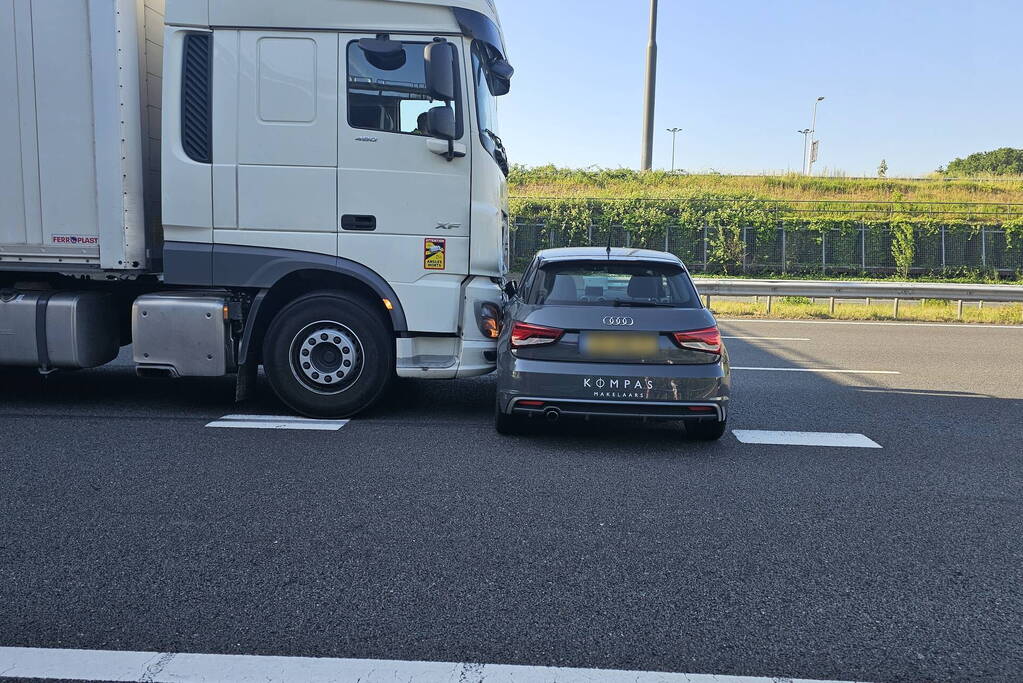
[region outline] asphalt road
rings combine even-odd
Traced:
[[[456,661],[877,681],[1020,681],[1023,675],[1023,329],[868,324],[737,322],[724,325],[734,366],[887,371],[898,375],[736,371],[731,428],[860,433],[879,443],[882,450],[741,444],[731,433],[720,444],[691,443],[673,426],[644,427],[633,423],[562,424],[513,439],[497,436],[492,427],[493,380],[402,382],[384,407],[336,432],[210,430],[208,422],[233,413],[282,414],[264,385],[261,399],[236,407],[232,380],[138,380],[128,365],[46,378],[0,374],[0,646]]]

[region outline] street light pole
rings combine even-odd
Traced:
[[[822,96],[817,98],[814,104],[813,109],[812,123],[809,132],[809,148],[806,153],[805,175],[811,175],[814,162],[813,155],[813,147],[816,130],[815,131],[818,105],[826,98]]]
[[[643,144],[641,170],[649,172],[652,168],[656,89],[657,59],[657,36],[658,0],[651,0],[650,37],[648,48],[648,61],[647,65]]]
[[[804,175],[806,174],[807,161],[808,155],[808,144],[809,135],[811,131],[807,128],[796,132],[804,136],[802,165],[801,169]]]
[[[674,173],[676,166],[676,144],[677,134],[684,129],[676,128],[667,129],[667,132],[671,133],[673,137],[672,148],[672,153],[671,172]]]

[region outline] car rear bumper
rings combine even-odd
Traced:
[[[498,408],[508,414],[542,414],[554,411],[562,415],[597,417],[638,417],[660,419],[714,419],[721,421],[727,420],[730,389],[730,373],[727,362],[701,365],[646,365],[560,362],[524,360],[507,353],[500,364],[498,380]]]

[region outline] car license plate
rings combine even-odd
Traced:
[[[659,347],[659,337],[655,334],[631,333],[614,333],[594,332],[581,335],[581,350],[584,355],[595,358],[648,358],[657,354]]]

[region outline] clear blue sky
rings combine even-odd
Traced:
[[[679,166],[689,171],[752,172],[798,169],[802,162],[800,129],[809,127],[813,99],[824,94],[817,128],[822,147],[817,171],[838,169],[852,175],[874,175],[881,159],[887,159],[891,175],[923,175],[956,157],[1005,146],[1023,147],[1023,0],[660,0],[660,49],[655,166],[670,166],[670,127],[679,127]],[[535,165],[639,167],[643,83],[649,2],[645,0],[498,0],[517,75],[511,95],[501,101],[502,128],[514,162]]]

